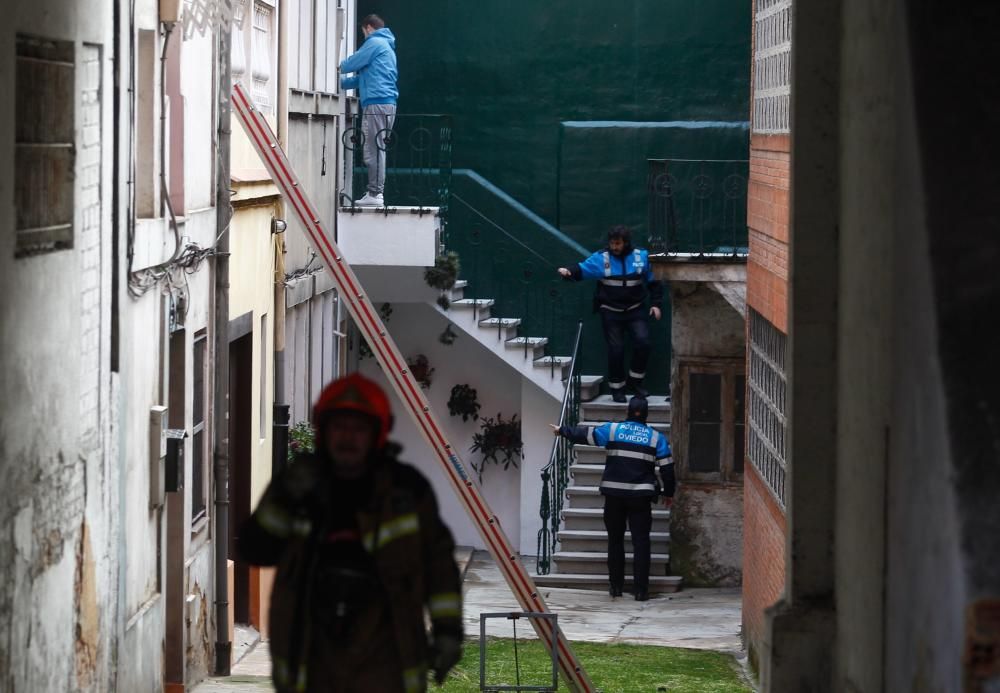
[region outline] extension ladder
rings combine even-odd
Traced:
[[[548,612],[548,608],[529,574],[513,549],[497,518],[485,501],[432,413],[427,400],[409,372],[405,361],[349,264],[326,229],[268,124],[242,85],[233,84],[232,105],[247,135],[287,202],[299,219],[313,248],[322,259],[351,315],[381,366],[392,387],[446,473],[463,506],[474,524],[522,609],[527,612]],[[555,648],[560,672],[569,690],[575,693],[592,693],[596,690],[560,629],[547,619],[531,619],[537,635],[550,651]]]

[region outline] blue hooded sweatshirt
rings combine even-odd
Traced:
[[[354,77],[341,76],[341,87],[345,89],[359,88],[362,107],[377,104],[396,104],[398,96],[397,81],[397,61],[395,51],[395,37],[388,28],[381,28],[369,35],[359,50],[340,64],[340,74],[357,73]]]

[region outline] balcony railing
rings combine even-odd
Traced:
[[[747,188],[749,161],[742,160],[650,159],[648,163],[647,191],[648,195],[648,248],[653,252],[677,253],[739,255],[746,254],[748,242],[747,221]]]
[[[438,207],[446,211],[451,182],[452,164],[452,125],[450,116],[438,114],[409,114],[397,115],[392,128],[380,128],[370,116],[354,113],[342,135],[342,144],[344,148],[344,188],[340,203],[342,208],[357,211],[357,201],[365,194],[370,176],[384,174],[384,187],[383,198],[385,207]],[[373,163],[369,169],[368,158]]]

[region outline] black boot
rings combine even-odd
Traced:
[[[645,601],[649,600],[649,596],[648,589],[642,589],[636,588],[634,595],[635,601]]]
[[[623,587],[612,584],[609,589],[609,593],[611,597],[621,597],[623,593]]]
[[[648,398],[649,393],[647,389],[643,387],[643,379],[637,379],[629,377],[626,386],[626,390],[636,396],[644,399]]]
[[[613,401],[617,403],[627,403],[627,398],[625,392],[623,388],[618,388],[613,390],[612,388],[611,393]]]

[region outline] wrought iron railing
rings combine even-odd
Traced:
[[[561,436],[556,436],[551,450],[549,462],[541,471],[542,491],[540,510],[542,526],[538,533],[537,558],[537,573],[541,575],[549,574],[558,536],[566,489],[569,481],[570,468],[574,455],[572,442]],[[583,324],[580,320],[577,328],[567,384],[563,398],[558,425],[576,426],[579,422],[581,395],[580,353]]]
[[[386,128],[372,116],[361,114],[352,114],[341,138],[344,149],[344,186],[340,204],[343,208],[357,210],[357,202],[366,192],[370,178],[384,175],[383,209],[394,207],[437,207],[446,212],[451,182],[452,166],[452,125],[450,116],[438,114],[397,114],[392,127]]]
[[[739,255],[746,254],[748,241],[747,220],[747,189],[749,162],[745,160],[650,159],[648,163],[647,190],[648,196],[648,247],[651,252]]]
[[[478,201],[467,199],[464,195],[453,191],[449,209],[448,230],[445,242],[447,249],[458,253],[461,265],[460,277],[469,282],[464,295],[471,300],[493,300],[492,315],[520,319],[519,334],[523,337],[543,337],[548,340],[545,349],[547,355],[568,355],[573,345],[573,337],[578,321],[591,313],[591,293],[562,279],[557,269],[579,259],[580,254],[560,239],[533,232],[513,219],[508,219],[494,210],[489,214],[480,208]],[[524,339],[523,348],[526,356],[532,347]],[[502,336],[505,327],[497,323],[498,337]],[[550,364],[553,374],[558,367],[553,360]]]

